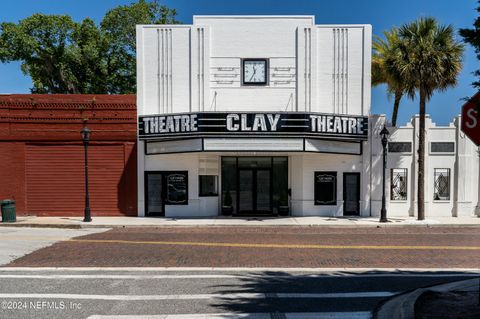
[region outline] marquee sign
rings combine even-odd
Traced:
[[[171,114],[139,116],[139,139],[166,137],[170,138],[175,137],[204,135],[208,136],[255,135],[296,136],[337,137],[366,139],[368,132],[368,118],[360,116],[336,115],[332,114],[287,112],[271,113],[234,112],[230,113],[210,112]]]

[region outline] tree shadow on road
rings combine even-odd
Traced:
[[[333,298],[305,297],[305,294],[351,293],[366,292],[391,292],[395,293],[422,287],[434,285],[452,281],[467,279],[473,277],[434,277],[434,275],[441,275],[443,272],[426,272],[416,273],[399,271],[391,272],[374,271],[356,272],[336,272],[312,274],[278,271],[264,271],[260,272],[251,272],[239,277],[240,283],[211,286],[226,296],[211,302],[213,306],[224,312],[235,313],[259,313],[325,312],[362,311],[371,311],[381,302],[389,298],[387,296],[368,298],[351,297],[347,298]],[[255,297],[234,296],[241,293],[260,294]]]

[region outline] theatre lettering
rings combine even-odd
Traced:
[[[206,112],[202,113],[141,116],[139,122],[139,130],[141,138],[169,136],[176,135],[207,134],[243,134],[256,133],[284,134],[293,135],[297,134],[312,135],[367,137],[368,122],[366,117],[356,116],[347,116],[311,113],[229,113]]]

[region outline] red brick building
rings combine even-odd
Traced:
[[[92,131],[89,155],[90,198],[92,216],[137,215],[136,138],[136,110],[135,95],[47,95],[14,94],[0,96],[0,200],[8,198],[16,200],[17,214],[22,215],[82,216],[84,207],[84,152],[80,134],[82,127],[86,124]]]

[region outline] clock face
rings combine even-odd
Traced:
[[[264,59],[253,60],[243,60],[243,83],[251,85],[265,85],[267,82],[267,61]]]

